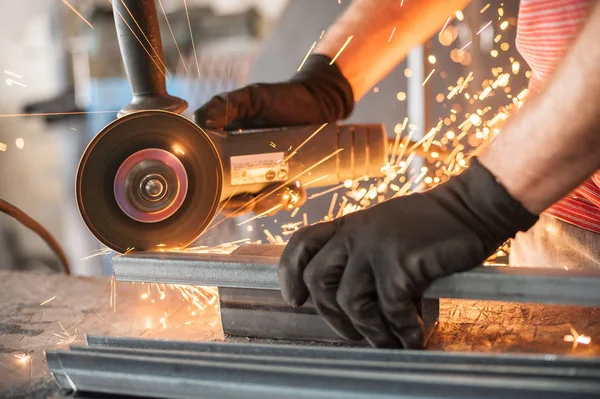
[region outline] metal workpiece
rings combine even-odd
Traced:
[[[337,342],[349,344],[350,342],[343,339],[332,329],[318,313],[310,299],[302,307],[293,307],[285,302],[279,290],[265,290],[259,289],[219,287],[219,294],[220,309],[223,332],[227,335],[260,338],[303,340],[325,342]],[[439,299],[423,299],[419,305],[424,322],[425,344],[433,332],[439,317]],[[364,341],[352,343],[358,345],[368,345]]]
[[[98,393],[154,397],[195,398],[304,398],[308,397],[347,398],[503,398],[508,397],[581,398],[596,397],[600,390],[600,365],[598,359],[585,359],[540,355],[485,355],[456,353],[291,346],[160,341],[126,338],[88,337],[88,347],[72,347],[70,351],[47,352],[47,361],[52,374],[64,392]]]
[[[284,245],[264,245],[250,244],[241,246],[231,254],[157,253],[135,253],[113,257],[113,266],[117,280],[165,283],[170,283],[264,290],[279,290],[279,283],[276,269]],[[530,303],[590,306],[600,306],[600,273],[558,269],[511,267],[495,267],[487,266],[437,279],[424,293],[424,298],[446,298],[488,300]]]

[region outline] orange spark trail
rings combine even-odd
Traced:
[[[476,35],[478,35],[489,26],[492,22],[491,19],[489,22],[478,31]]]
[[[197,54],[191,26],[187,4],[187,0],[184,0],[184,6],[185,8],[189,31],[190,33],[193,50],[195,60],[199,79],[200,79],[200,72]]]
[[[284,157],[283,163],[287,162],[290,159],[308,142],[318,133],[328,124],[327,122],[322,125],[305,140],[290,154],[285,158]]]
[[[316,41],[315,41],[310,48],[300,65],[297,70],[297,72],[299,72],[307,59],[309,55],[310,55],[317,43]]]
[[[438,37],[439,35],[440,37],[446,28],[451,19],[451,17],[448,17],[447,21],[446,22],[441,30],[438,35]]]
[[[340,49],[333,59],[331,60],[330,65],[333,65],[337,59],[349,43],[352,40],[353,36],[349,36],[345,43],[344,44]]]
[[[304,184],[303,187],[306,187],[314,183],[323,179],[327,178],[330,175],[325,175],[310,181]]]
[[[388,44],[390,42],[396,30],[396,26],[395,26],[388,40]]]
[[[432,69],[432,70],[426,78],[422,83],[422,86],[424,86],[433,74],[435,71],[435,69]]]
[[[88,26],[94,30],[95,30],[92,24],[82,15],[70,4],[65,0],[62,0],[64,4],[68,6],[77,16],[85,22]]]
[[[472,42],[473,41],[469,41],[467,44],[460,49],[458,49],[460,50],[456,53],[459,54],[464,51],[465,48],[469,46]]]
[[[66,112],[44,113],[20,114],[0,114],[0,118],[19,117],[25,117],[48,116],[71,115],[95,114],[117,113],[119,111],[89,111],[87,112]]]
[[[180,57],[184,68],[186,72],[187,73],[189,72],[188,71],[185,60],[184,59],[181,51],[176,40],[175,36],[169,21],[161,0],[158,0],[159,4],[161,8],[166,21],[168,27],[173,39]]]

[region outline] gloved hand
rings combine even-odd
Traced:
[[[287,82],[272,84],[254,84],[231,92],[218,95],[213,98],[194,113],[194,120],[199,126],[220,129],[275,127],[297,125],[320,124],[344,119],[350,115],[354,105],[354,98],[351,86],[336,64],[330,65],[330,59],[324,55],[315,54],[308,57],[301,70]]]
[[[374,347],[397,348],[420,348],[423,344],[423,324],[415,303],[434,279],[478,266],[504,242],[518,232],[528,230],[539,218],[529,212],[500,185],[489,171],[473,157],[470,167],[461,174],[426,192],[395,198],[368,209],[356,212],[329,222],[318,224],[301,229],[292,236],[282,255],[278,270],[283,298],[293,306],[301,306],[310,296],[318,311],[339,335],[350,340],[364,339]]]

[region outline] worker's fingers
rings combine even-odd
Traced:
[[[304,271],[304,280],[309,291],[313,303],[319,313],[336,332],[345,339],[355,341],[363,338],[354,327],[351,321],[337,302],[336,297],[340,282],[342,278],[348,257],[346,248],[341,241],[334,236],[312,259]]]
[[[401,341],[403,348],[414,349],[418,349],[423,347],[424,343],[424,327],[422,319],[414,303],[414,292],[411,279],[402,265],[398,265],[395,269],[399,272],[392,275],[376,274],[375,277],[380,307],[383,314],[391,331]],[[393,260],[389,258],[381,261],[393,262]]]
[[[380,309],[375,284],[374,274],[368,262],[353,255],[348,262],[339,286],[336,298],[339,305],[351,321],[354,327],[365,339],[372,346],[378,348],[402,348],[403,344],[391,331]]]
[[[335,221],[331,222],[320,223],[300,229],[292,235],[282,254],[278,268],[278,272],[282,294],[284,299],[293,306],[301,306],[308,299],[309,292],[303,279],[303,274],[306,267],[312,259],[334,235],[337,229]]]

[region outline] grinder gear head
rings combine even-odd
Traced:
[[[210,138],[196,125],[185,117],[166,111],[141,111],[124,116],[109,124],[93,139],[84,152],[78,168],[76,182],[76,197],[78,207],[85,223],[94,236],[109,248],[122,253],[129,250],[144,251],[184,248],[193,242],[206,228],[216,213],[222,190],[223,171],[218,152]]]

